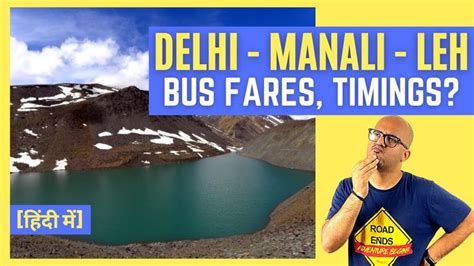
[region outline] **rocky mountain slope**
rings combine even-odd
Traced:
[[[11,87],[11,129],[10,172],[30,171],[75,170],[130,166],[139,166],[200,159],[238,150],[242,143],[269,129],[290,119],[289,117],[264,116],[260,117],[160,116],[148,116],[148,93],[133,86],[121,89],[104,86],[100,84],[73,84],[65,83],[54,85],[27,85]]]
[[[273,128],[259,135],[254,139],[246,144],[240,154],[249,157],[264,160],[275,165],[289,168],[313,171],[315,170],[315,118],[308,120],[299,120],[289,121]]]
[[[236,150],[231,139],[216,133],[200,119],[192,116],[148,116],[148,93],[135,87],[117,89],[95,84],[61,84],[53,85],[14,86],[11,90],[11,172],[25,171],[74,170],[128,166],[136,166],[197,159],[221,154]]]
[[[314,225],[315,213],[315,182],[313,182],[302,189],[284,201],[275,208],[272,212],[270,216],[270,220],[266,227],[266,230],[271,230],[302,223],[308,225]]]
[[[218,130],[223,134],[241,143],[245,143],[255,138],[255,137],[269,129],[284,123],[293,119],[288,116],[275,116],[267,115],[265,116],[201,116],[200,118],[209,125]]]

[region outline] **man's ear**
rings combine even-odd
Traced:
[[[402,157],[401,162],[403,162],[407,160],[408,160],[409,156],[410,158],[411,152],[410,150],[405,150]]]

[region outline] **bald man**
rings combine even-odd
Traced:
[[[349,254],[349,265],[434,265],[446,255],[464,241],[474,230],[474,216],[469,206],[433,182],[401,170],[402,163],[411,157],[410,146],[414,137],[413,129],[406,120],[397,116],[389,116],[381,118],[374,128],[369,129],[368,135],[369,139],[366,158],[355,165],[352,170],[352,177],[342,180],[335,192],[330,210],[321,232],[323,249],[327,252],[335,252],[348,240]],[[430,242],[439,228],[444,228],[445,234],[428,248]]]

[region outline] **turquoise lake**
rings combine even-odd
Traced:
[[[240,156],[233,153],[190,162],[147,167],[110,169],[87,171],[62,171],[39,173],[27,173],[11,174],[11,204],[52,204],[91,205],[92,213],[92,234],[87,236],[75,236],[71,238],[102,244],[116,245],[140,242],[151,242],[222,237],[256,232],[265,226],[273,209],[284,200],[314,180],[314,172],[295,170],[274,166],[265,162]]]

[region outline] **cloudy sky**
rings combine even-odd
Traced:
[[[10,38],[11,50],[10,62],[11,66],[11,85],[62,83],[91,83],[95,82],[111,86],[122,87],[134,85],[142,89],[148,90],[148,26],[314,26],[314,9],[243,9],[212,9],[170,8],[166,9],[138,8],[98,8],[92,9],[84,8],[76,9],[54,8],[11,8],[11,34]]]

